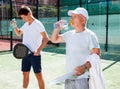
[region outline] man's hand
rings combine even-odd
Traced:
[[[36,56],[40,55],[40,51],[36,50],[38,51],[34,51],[34,56]]]
[[[78,76],[84,73],[85,71],[85,70],[84,66],[79,66],[75,68],[74,75],[77,76]]]
[[[100,48],[94,48],[91,50],[91,54],[95,53],[96,54],[100,56],[101,56]]]
[[[91,65],[89,61],[86,62],[86,63],[82,65],[75,68],[74,75],[77,76],[78,76],[85,73],[86,70],[90,70],[88,69],[91,68]]]
[[[55,23],[54,24],[54,29],[60,30],[64,30],[65,26],[64,28],[65,22],[66,24],[68,23],[63,20],[61,20]]]

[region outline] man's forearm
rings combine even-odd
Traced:
[[[91,67],[91,65],[90,61],[87,61],[86,63],[75,68],[74,75],[78,76],[85,73],[85,71],[90,69]]]
[[[20,29],[16,26],[15,28],[14,26],[14,30],[17,36],[20,36],[21,34],[21,33]]]
[[[48,38],[43,38],[43,39],[41,46],[37,49],[39,50],[36,50],[40,52],[46,45],[48,41]]]
[[[60,29],[55,29],[53,32],[53,33],[50,39],[53,43],[57,43],[57,40],[59,35]]]

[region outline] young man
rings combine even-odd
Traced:
[[[31,66],[33,67],[33,70],[38,81],[39,89],[45,89],[44,82],[41,69],[41,52],[43,48],[44,48],[48,41],[48,37],[44,27],[42,23],[33,16],[32,12],[28,6],[22,6],[18,13],[19,15],[25,23],[20,29],[15,24],[14,30],[17,35],[22,35],[23,33],[23,44],[25,44],[30,50],[34,52],[33,56],[31,53],[29,56],[28,56],[22,59],[22,69],[21,67],[23,74],[23,89],[27,89],[29,82],[29,77]]]
[[[71,20],[72,26],[74,29],[75,30],[68,31],[63,34],[59,34],[63,27],[60,27],[60,25],[57,26],[59,27],[55,29],[51,37],[51,41],[54,43],[66,43],[66,70],[68,73],[73,71],[75,76],[77,76],[77,78],[73,79],[67,79],[65,82],[65,89],[89,89],[89,81],[88,83],[89,77],[89,73],[88,69],[92,67],[90,61],[87,61],[89,55],[93,54],[94,53],[98,55],[100,55],[100,48],[98,40],[94,32],[93,32],[87,28],[86,29],[86,24],[89,17],[88,14],[87,10],[83,8],[79,7],[74,10],[70,10],[68,11],[68,15],[71,16]]]

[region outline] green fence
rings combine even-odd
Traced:
[[[19,28],[20,27],[22,26],[24,22],[21,20],[17,14],[18,11],[21,5],[26,4],[32,9],[34,16],[40,20],[44,25],[47,32],[50,37],[53,31],[53,23],[60,19],[65,19],[69,21],[70,19],[71,18],[67,15],[67,11],[73,9],[80,6],[85,8],[88,10],[89,14],[89,20],[87,24],[88,28],[95,32],[97,34],[100,44],[102,51],[115,52],[120,52],[120,40],[119,42],[120,34],[120,0],[48,0],[46,3],[46,0],[22,0],[12,0],[12,4],[11,4],[10,0],[0,0],[0,5],[1,3],[0,10],[1,10],[0,15],[0,39],[3,39],[4,37],[5,36],[9,38],[10,38],[11,33],[8,31],[9,23],[10,19],[15,18],[16,18],[16,20]],[[13,35],[13,39],[17,37],[16,36],[13,31],[12,37]],[[68,27],[71,29],[72,29],[72,27]],[[12,13],[12,14],[10,13],[11,11]],[[12,5],[12,9],[11,7]]]

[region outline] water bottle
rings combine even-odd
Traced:
[[[66,31],[68,28],[68,22],[69,21],[65,20],[63,22],[63,27]]]
[[[62,20],[60,21],[55,23],[54,26],[55,30],[57,28],[65,29],[68,29],[68,22],[66,20]]]
[[[13,31],[14,27],[14,26],[16,22],[15,18],[11,20],[9,28],[9,31]]]

